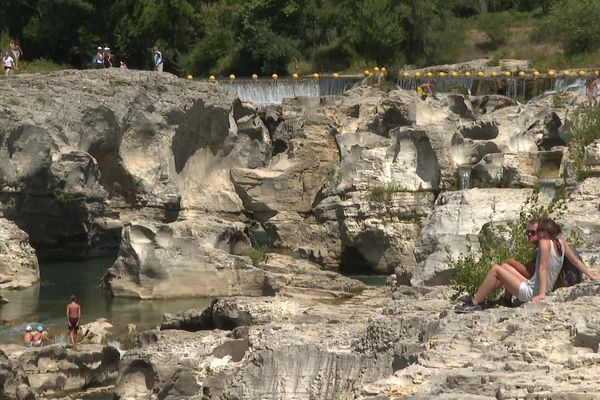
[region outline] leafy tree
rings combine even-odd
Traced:
[[[558,37],[565,46],[565,51],[569,54],[575,54],[597,49],[600,38],[600,24],[597,23],[600,19],[600,0],[566,0],[555,3],[541,29],[544,31],[547,37]]]
[[[367,59],[381,65],[395,62],[402,58],[403,54],[401,46],[402,42],[407,40],[408,35],[404,27],[405,21],[409,16],[410,10],[403,4],[396,4],[389,0],[355,0],[350,3],[350,17],[345,36],[354,49],[360,50],[360,54]]]
[[[76,66],[81,66],[84,59],[91,58],[91,50],[98,39],[89,28],[92,24],[93,18],[96,11],[94,4],[87,0],[41,0],[37,1],[23,1],[24,7],[32,12],[30,17],[23,30],[25,54],[34,54],[38,57],[44,57],[58,63],[66,63]]]
[[[196,12],[200,4],[190,0],[115,0],[110,9],[110,17],[113,24],[115,47],[121,51],[122,58],[126,59],[129,65],[141,68],[148,68],[152,66],[150,49],[155,45],[159,47],[165,58],[165,68],[172,71],[176,68],[178,60],[178,51],[187,50],[197,37],[195,26],[200,25],[199,16]]]

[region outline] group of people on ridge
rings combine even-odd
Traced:
[[[109,47],[98,46],[96,54],[92,57],[92,64],[96,69],[105,68],[112,68],[113,66],[112,60],[113,56]],[[155,71],[162,72],[164,63],[162,52],[155,46],[152,50],[152,56],[153,68]],[[124,69],[129,69],[124,61],[119,61],[119,68]]]
[[[582,261],[564,238],[560,236],[561,228],[559,224],[547,218],[529,220],[526,234],[530,243],[535,247],[532,259],[526,266],[512,258],[501,264],[495,265],[489,270],[483,282],[477,292],[456,308],[460,312],[481,311],[486,298],[500,288],[504,288],[505,292],[504,302],[509,302],[514,295],[520,302],[536,302],[544,299],[546,295],[552,291],[563,267],[563,263],[567,260],[578,270],[593,280],[600,279],[600,274],[593,274],[590,270]]]
[[[75,345],[77,338],[77,332],[79,328],[81,316],[81,306],[77,303],[75,295],[71,295],[66,308],[66,315],[69,334],[69,338],[71,345]],[[42,325],[37,326],[35,333],[29,324],[25,329],[25,333],[23,337],[23,345],[31,347],[40,347],[50,342],[47,333]]]

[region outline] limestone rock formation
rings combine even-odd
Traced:
[[[39,280],[39,271],[38,262],[35,251],[29,244],[28,235],[20,229],[12,222],[4,218],[0,218],[0,289],[16,289],[29,287]]]
[[[290,396],[299,399],[355,399],[366,400],[402,398],[413,399],[504,398],[592,398],[600,390],[596,377],[599,371],[595,358],[600,340],[594,311],[598,306],[600,286],[597,282],[585,282],[573,287],[560,289],[540,303],[533,303],[514,308],[493,308],[470,314],[454,313],[453,291],[446,287],[414,287],[400,286],[391,294],[371,291],[362,296],[333,306],[295,298],[239,298],[218,300],[205,310],[168,317],[160,331],[148,331],[139,336],[137,347],[126,355],[120,368],[116,393],[119,398],[140,399],[153,393],[159,397],[178,396],[209,399],[236,398],[259,399]]]
[[[392,373],[392,358],[384,353],[374,358],[368,349],[355,351],[355,339],[364,327],[373,307],[386,301],[380,294],[351,299],[347,307],[320,304],[310,300],[286,299],[281,297],[258,299],[225,299],[214,302],[204,320],[211,323],[203,326],[199,319],[195,329],[216,327],[223,330],[188,332],[168,330],[145,332],[138,340],[139,346],[126,354],[121,365],[115,394],[121,398],[141,399],[153,393],[159,397],[180,396],[191,398],[238,398],[259,399],[283,397],[333,399],[349,399],[364,383],[376,381]],[[176,326],[175,320],[170,321],[169,326]]]
[[[0,350],[0,396],[10,399],[21,400],[33,400],[36,398],[35,394],[29,385],[29,381],[22,366],[8,358],[4,351]]]
[[[243,225],[237,224],[216,218],[208,218],[198,221],[180,221],[167,224],[155,223],[151,221],[135,221],[124,227],[119,257],[107,274],[105,280],[115,295],[126,297],[137,297],[146,299],[157,298],[200,296],[204,297],[240,294],[261,296],[265,287],[265,277],[263,271],[252,266],[249,258],[239,256],[248,252],[249,240],[243,232]]]
[[[76,349],[67,349],[59,345],[52,345],[35,348],[29,348],[18,345],[0,345],[0,354],[5,354],[12,364],[20,366],[26,375],[26,380],[21,377],[16,399],[31,399],[35,398],[33,393],[45,397],[55,397],[60,394],[70,392],[80,392],[89,386],[99,386],[110,382],[116,378],[120,358],[120,354],[115,348],[101,345],[79,344]],[[23,375],[12,373],[13,380]],[[27,381],[31,389],[29,392],[24,385]],[[13,381],[7,380],[8,385],[14,385]],[[18,393],[31,393],[26,396]]]

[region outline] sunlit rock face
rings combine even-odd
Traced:
[[[106,278],[115,295],[145,298],[210,294],[259,294],[273,289],[262,283],[260,260],[250,260],[251,247],[267,246],[314,263],[324,269],[355,274],[389,274],[400,268],[406,281],[446,283],[449,274],[443,253],[446,247],[464,248],[470,235],[476,235],[496,209],[501,210],[493,219],[511,219],[526,197],[509,191],[547,186],[549,191],[567,186],[582,209],[594,209],[592,202],[583,199],[566,154],[568,138],[564,122],[583,99],[573,94],[559,107],[543,97],[524,105],[501,96],[473,97],[447,93],[423,100],[413,92],[362,85],[336,96],[287,98],[282,104],[258,109],[221,90],[219,83],[181,80],[172,75],[135,71],[64,71],[31,80],[16,76],[5,88],[11,99],[0,119],[0,212],[27,234],[39,258],[117,254],[119,259]],[[589,145],[584,159],[593,178],[598,143]],[[468,229],[440,229],[456,222],[461,215],[474,215]],[[580,225],[590,232],[599,224],[592,217]],[[491,199],[472,188],[498,189]],[[464,199],[445,212],[445,199]],[[218,237],[236,231],[227,244]]]
[[[13,222],[9,221],[4,218],[0,218],[0,289],[20,289],[29,287],[38,282],[39,278],[39,272],[38,261],[34,249],[30,246],[27,234],[16,226]]]

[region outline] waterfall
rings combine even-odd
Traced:
[[[459,190],[463,190],[470,189],[471,171],[472,166],[470,165],[460,165],[458,168],[458,176]]]
[[[120,356],[121,359],[126,352],[125,350],[122,350],[120,341],[114,340],[107,340],[107,346],[113,347],[114,348],[119,352]]]
[[[254,80],[242,79],[230,81],[224,81],[220,83],[224,89],[237,96],[241,101],[253,103],[257,107],[275,104],[281,104],[284,98],[291,98],[303,96],[310,97],[315,97],[340,94],[352,87],[360,79],[356,78],[338,78],[336,79],[324,77],[319,79],[299,79],[295,80],[287,79],[268,80],[264,79],[260,80]]]
[[[586,78],[559,78],[561,79],[556,79],[554,87],[554,91],[558,93],[559,92],[564,92],[572,90],[577,90],[581,91],[585,89],[586,83]]]

